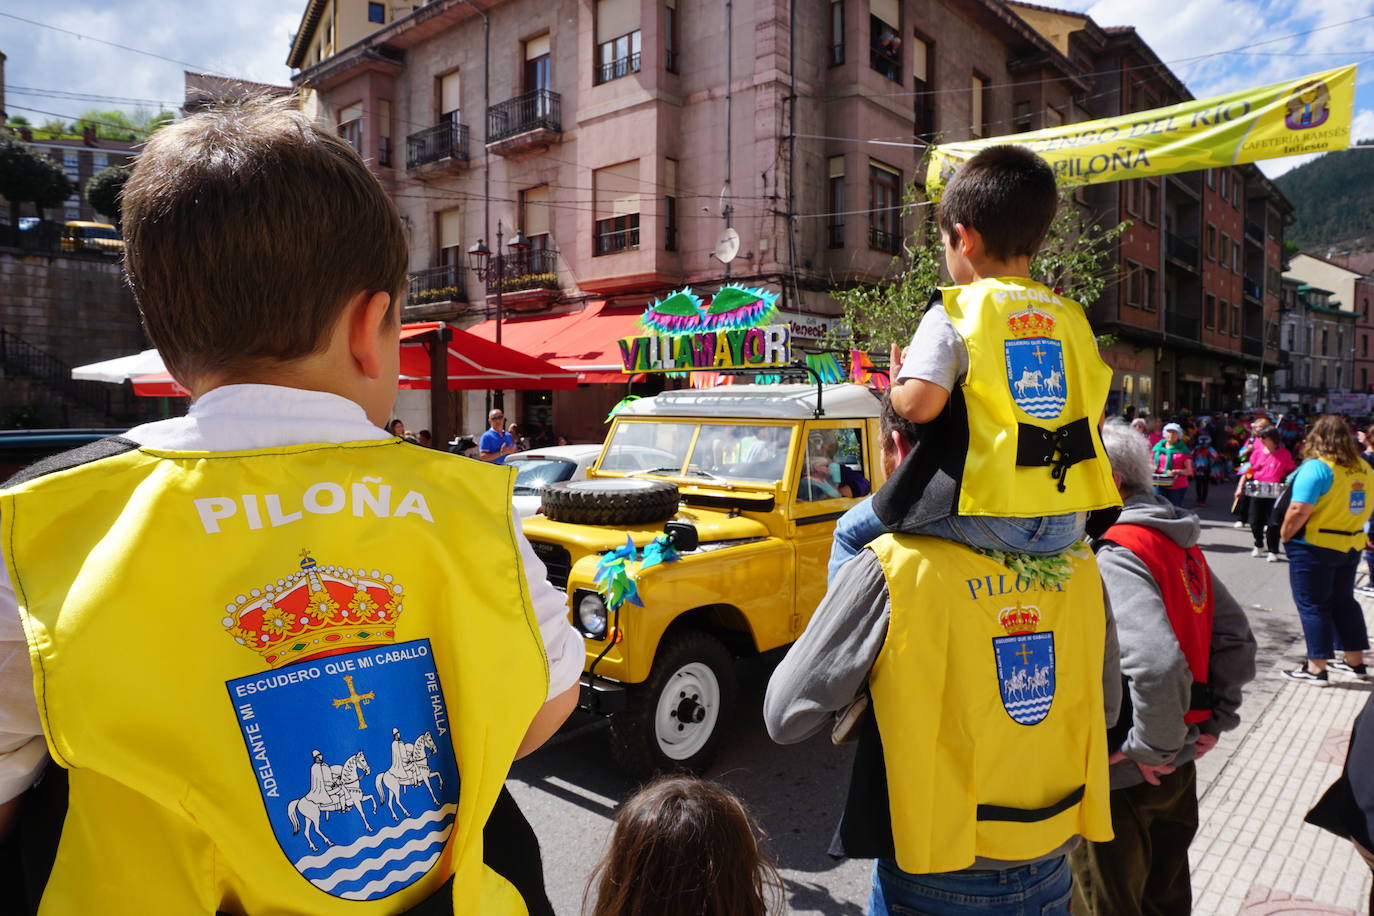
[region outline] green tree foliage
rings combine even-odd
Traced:
[[[910,339],[936,288],[944,283],[944,249],[931,210],[910,191],[907,196],[908,207],[920,206],[917,229],[904,243],[904,254],[893,260],[892,273],[876,284],[861,284],[833,293],[842,306],[848,336],[830,339],[830,345],[867,349],[875,355],[885,354],[892,343],[904,346]],[[1116,272],[1112,248],[1130,223],[1124,222],[1106,230],[1084,218],[1081,208],[1065,197],[1038,255],[1031,262],[1031,276],[1088,307],[1096,301]],[[1099,344],[1111,343],[1100,337]]]
[[[1284,233],[1286,237],[1305,249],[1320,253],[1330,247],[1374,250],[1374,153],[1367,149],[1355,148],[1328,153],[1283,174],[1273,181],[1295,206],[1295,224]],[[1364,140],[1359,146],[1374,145],[1374,140]]]
[[[25,144],[6,132],[0,131],[0,195],[11,203],[11,226],[18,226],[20,204],[26,202],[33,203],[41,214],[44,209],[58,206],[73,192],[73,185],[59,165],[46,157],[36,154]]]
[[[102,138],[132,141],[141,141],[158,128],[174,119],[174,113],[165,110],[155,113],[145,109],[138,109],[132,114],[119,110],[90,110],[83,112],[73,124],[73,133],[80,134],[86,126],[95,126],[97,136]]]
[[[97,212],[111,217],[118,228],[121,221],[121,202],[120,195],[129,176],[129,169],[116,166],[110,166],[93,175],[86,183],[86,196],[89,203]]]

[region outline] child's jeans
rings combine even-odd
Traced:
[[[1084,534],[1086,512],[1040,518],[964,517],[956,516],[940,520],[911,533],[924,534],[992,550],[1050,556],[1069,547]],[[849,510],[837,521],[828,568],[828,580],[832,580],[840,567],[871,541],[887,531],[873,511],[870,496]]]

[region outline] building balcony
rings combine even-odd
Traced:
[[[463,269],[460,262],[422,270],[409,274],[406,317],[415,317],[452,313],[462,309],[467,302],[463,289]]]
[[[1244,230],[1247,237],[1259,244],[1263,244],[1265,239],[1265,231],[1263,225],[1247,218],[1244,222]]]
[[[1172,312],[1165,315],[1165,330],[1169,334],[1185,338],[1191,341],[1196,341],[1200,339],[1200,321],[1198,317]]]
[[[594,69],[594,84],[599,85],[641,71],[641,53],[635,53],[630,55],[598,65]]]
[[[871,225],[868,231],[868,244],[870,248],[896,255],[902,251],[902,236],[898,233],[890,232]]]
[[[827,238],[827,247],[833,249],[844,248],[844,230],[845,226],[843,222],[828,224],[826,228]]]
[[[870,68],[894,82],[901,82],[901,55],[894,50],[880,43],[870,44]]]
[[[1262,340],[1258,338],[1254,338],[1246,336],[1241,338],[1241,350],[1244,355],[1256,357],[1262,357],[1264,349]]]
[[[525,251],[489,258],[486,288],[486,295],[490,298],[500,290],[503,308],[517,311],[536,310],[551,304],[558,296],[560,291],[557,272],[558,252],[551,248],[532,248]]]
[[[1262,303],[1263,299],[1263,290],[1261,285],[1252,278],[1248,276],[1244,276],[1242,280],[1242,289],[1243,295],[1257,303]]]
[[[407,170],[414,178],[423,179],[453,174],[466,169],[469,164],[468,139],[469,131],[467,125],[452,121],[448,121],[407,136]]]
[[[1195,272],[1199,272],[1199,261],[1200,253],[1196,241],[1184,238],[1173,233],[1166,233],[1166,256]]]
[[[507,156],[547,148],[557,142],[561,135],[561,94],[545,89],[538,89],[489,107],[487,111],[486,147],[498,155]]]

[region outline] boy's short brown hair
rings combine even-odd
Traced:
[[[207,373],[241,372],[319,352],[347,301],[362,291],[399,295],[408,266],[407,244],[397,209],[355,150],[341,138],[311,121],[290,99],[255,99],[209,108],[158,130],[148,141],[123,192],[122,221],[126,241],[125,267],[148,333],[172,373],[183,383]]]
[[[943,193],[937,210],[937,225],[946,236],[953,238],[955,224],[977,229],[990,256],[1002,260],[1022,255],[1030,257],[1036,254],[1053,220],[1058,207],[1058,194],[1053,171],[1043,159],[1025,146],[998,145],[984,149],[960,166]]]

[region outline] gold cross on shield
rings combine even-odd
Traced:
[[[1040,344],[1037,344],[1035,349],[1032,351],[1032,355],[1036,356],[1038,363],[1043,364],[1043,358],[1047,353]]]
[[[351,675],[344,675],[344,679],[350,692],[350,696],[333,700],[333,707],[338,708],[352,705],[357,716],[359,729],[366,729],[367,725],[360,708],[375,698],[375,692],[371,691],[363,694],[357,694]]]
[[[1020,650],[1011,654],[1021,657],[1023,665],[1028,665],[1028,660],[1031,654],[1027,648],[1025,643],[1022,641]],[[337,706],[340,701],[335,701]]]

